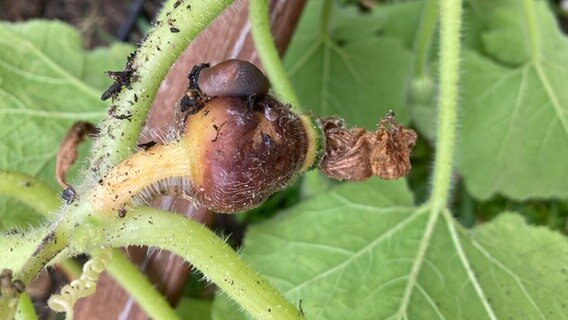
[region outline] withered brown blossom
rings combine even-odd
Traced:
[[[17,297],[18,294],[25,291],[25,284],[20,280],[13,280],[13,272],[9,269],[2,269],[0,272],[0,297],[4,296],[5,297]]]
[[[83,121],[78,121],[69,129],[61,144],[56,157],[56,171],[55,175],[58,183],[64,188],[70,187],[66,180],[66,176],[67,172],[77,159],[78,155],[77,147],[83,141],[86,136],[91,135],[97,135],[97,128],[91,123]]]
[[[325,154],[319,167],[321,172],[331,178],[349,181],[361,181],[376,176],[386,180],[397,179],[407,174],[411,170],[410,154],[418,136],[413,130],[405,128],[397,123],[393,113],[389,112],[385,117],[380,120],[376,131],[370,132],[362,128],[345,128],[342,120],[335,118],[322,119],[322,124],[326,139]]]

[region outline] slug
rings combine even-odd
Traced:
[[[234,59],[230,59],[222,62],[212,67],[206,67],[200,70],[197,84],[200,90],[209,97],[220,96],[245,96],[250,95],[263,96],[268,93],[269,86],[269,82],[265,75],[253,64],[246,61]]]

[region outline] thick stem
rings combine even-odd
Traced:
[[[454,147],[456,132],[457,104],[459,71],[460,36],[462,1],[440,1],[440,82],[440,89],[437,133],[436,140],[436,152],[433,177],[433,189],[430,198],[430,200],[436,209],[446,206],[451,185],[451,178],[453,166]]]
[[[287,76],[272,37],[270,27],[268,5],[268,0],[250,0],[249,5],[249,18],[251,22],[253,39],[255,43],[255,48],[273,87],[276,92],[284,102],[291,104],[292,108],[297,112],[301,111],[299,100],[294,90],[290,81]]]
[[[3,195],[14,198],[24,203],[32,208],[41,215],[47,215],[47,213],[53,211],[60,205],[60,201],[57,196],[54,190],[46,184],[38,180],[31,176],[22,173],[0,170],[0,195]]]
[[[14,198],[28,205],[40,214],[46,216],[51,212],[54,212],[60,204],[60,201],[54,190],[46,184],[28,175],[22,173],[0,170],[0,195],[3,195]],[[32,253],[34,249],[38,246],[37,242],[43,237],[51,232],[46,228],[42,228],[32,231],[36,238],[25,239],[17,234],[10,236],[6,239],[12,246],[8,247],[9,244],[2,245],[4,239],[0,238],[0,248],[4,248],[5,253],[9,248],[12,252],[16,246],[21,253]],[[63,260],[60,265],[64,272],[73,276],[77,275],[76,270],[79,268],[73,260]],[[0,269],[7,267],[4,263],[9,261],[18,265],[18,260],[10,259],[1,259]],[[19,260],[22,265],[25,264],[23,260]],[[14,245],[13,241],[20,244],[21,245]],[[23,259],[29,255],[22,255]]]
[[[67,225],[66,227],[52,231],[51,230],[44,234],[39,243],[35,246],[35,250],[30,257],[21,268],[21,269],[15,272],[15,278],[21,280],[26,284],[30,283],[37,274],[54,258],[65,248],[67,247],[68,241],[68,234],[69,226],[64,221],[60,226]]]
[[[320,29],[322,39],[326,40],[329,39],[331,15],[331,13],[333,2],[332,0],[325,0],[324,4],[322,8],[321,18]]]
[[[163,18],[155,23],[156,27],[147,37],[133,57],[128,60],[126,71],[130,73],[130,81],[113,99],[113,111],[100,125],[101,133],[93,149],[92,159],[89,170],[98,176],[102,176],[116,163],[127,156],[131,148],[135,145],[137,138],[157,89],[168,70],[188,44],[214,18],[227,6],[232,2],[228,0],[202,1],[193,2],[189,5],[173,0],[168,0],[164,5],[164,12],[159,16]],[[65,217],[51,226],[52,230],[49,235],[57,235],[67,231],[70,225],[80,224],[84,218],[93,212],[88,197],[73,206],[66,206],[61,213]],[[64,248],[62,240],[57,244],[51,244],[40,248],[41,257],[32,256],[21,272],[26,277],[33,276],[33,272],[37,272],[44,266]],[[83,184],[86,188],[90,188],[90,183],[86,179]],[[128,120],[115,115],[129,115]]]
[[[148,280],[145,276],[141,274],[137,267],[124,257],[118,249],[113,249],[112,259],[107,268],[107,272],[121,285],[140,306],[151,319],[178,319],[176,314],[165,299]]]
[[[163,145],[157,145],[147,150],[142,150],[132,155],[127,159],[114,167],[99,181],[92,194],[89,198],[94,211],[108,213],[120,210],[136,195],[146,188],[168,179],[176,178],[189,179],[189,171],[193,162],[191,157],[193,154],[187,151],[183,142],[176,140],[171,142]]]
[[[206,278],[215,283],[226,293],[255,318],[260,319],[302,319],[301,313],[255,271],[243,261],[239,257],[232,249],[212,232],[200,224],[180,216],[148,208],[141,208],[131,212],[118,224],[114,218],[98,215],[94,217],[105,225],[105,239],[101,245],[123,246],[134,245],[145,245],[168,250],[181,256],[192,264],[204,274]],[[167,234],[156,232],[156,230],[170,230]]]
[[[194,38],[223,10],[233,1],[229,0],[193,1],[183,1],[169,0],[164,3],[164,8],[154,28],[147,36],[141,46],[130,60],[125,71],[131,72],[130,83],[123,86],[122,90],[113,99],[114,111],[101,124],[100,136],[93,149],[90,170],[97,173],[101,176],[105,173],[115,164],[126,157],[135,145],[141,128],[144,123],[151,103],[158,88],[169,68],[178,58],[181,53]],[[113,117],[113,115],[129,115],[128,120],[121,117]]]
[[[64,226],[56,232],[47,227],[42,227],[29,232],[10,235],[0,237],[0,246],[3,250],[0,257],[6,255],[5,259],[0,259],[0,268],[8,268],[15,271],[15,278],[22,280],[27,285],[41,269],[66,246],[67,242],[66,232]],[[49,212],[53,212],[60,203],[56,194],[49,186],[34,178],[25,174],[0,170],[0,195],[6,195],[19,200],[33,208],[39,213],[46,216]],[[11,254],[16,251],[15,255]]]

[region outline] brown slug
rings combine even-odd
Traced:
[[[246,61],[234,59],[230,59],[222,62],[212,67],[205,67],[200,70],[197,82],[199,89],[206,95],[211,97],[220,96],[241,96],[254,95],[263,96],[268,93],[269,86],[269,82],[265,75],[253,64]]]

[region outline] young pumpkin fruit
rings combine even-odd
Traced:
[[[202,110],[188,118],[184,136],[184,143],[194,159],[190,166],[191,194],[197,202],[217,212],[236,212],[255,207],[261,203],[270,195],[286,186],[305,166],[310,140],[301,118],[272,97],[267,96],[250,105],[241,97],[217,97],[208,102]]]
[[[322,131],[317,120],[292,112],[290,108],[267,94],[268,81],[256,66],[245,61],[229,60],[211,68],[199,64],[190,74],[190,85],[180,104],[189,111],[184,123],[184,130],[176,140],[153,146],[135,153],[109,171],[99,182],[91,198],[91,203],[96,210],[106,212],[122,211],[136,197],[149,189],[156,190],[151,195],[164,194],[188,197],[213,211],[223,213],[236,213],[258,206],[270,195],[286,186],[294,177],[318,164],[322,153]]]

